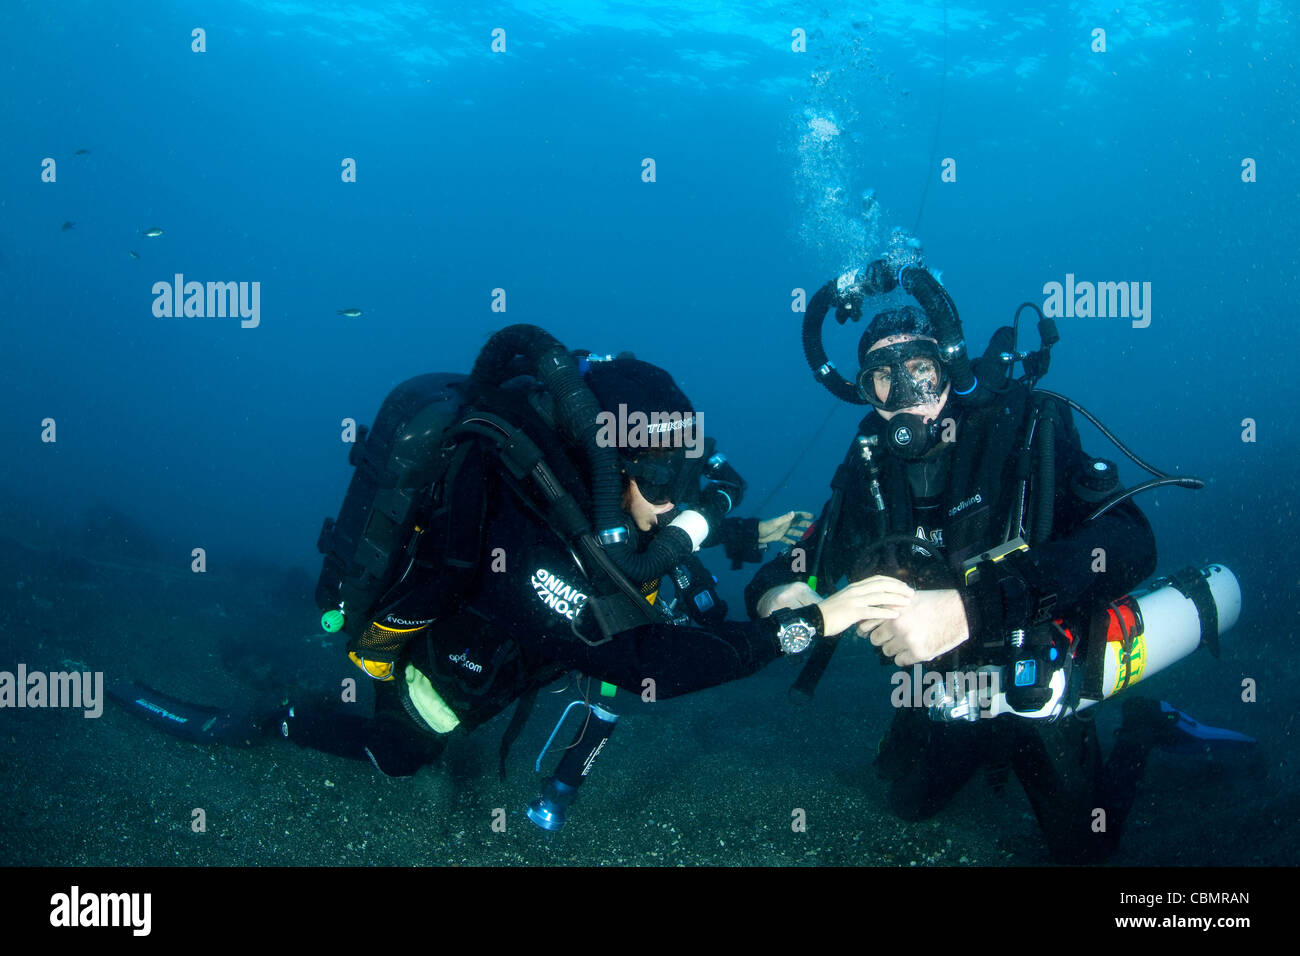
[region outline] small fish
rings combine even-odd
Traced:
[[[163,229],[155,227],[142,232],[142,236],[150,238],[157,238],[163,236]]]
[[[139,253],[133,250],[129,250],[129,255],[134,259],[140,259]]]
[[[342,310],[338,310],[336,314],[351,318],[357,318],[362,316],[362,310],[353,308]]]
[[[87,155],[92,151],[85,148],[80,148],[75,151],[74,154],[76,156]]]
[[[65,221],[62,225],[61,229],[65,232],[70,230],[74,228],[75,224],[73,221]]]

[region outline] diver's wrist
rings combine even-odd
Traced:
[[[774,611],[770,617],[776,628],[776,638],[784,654],[790,655],[800,653],[807,649],[816,637],[824,633],[825,627],[823,617],[819,608],[815,604],[798,609],[784,608]]]
[[[668,526],[678,528],[687,534],[691,541],[693,551],[698,551],[704,541],[708,538],[710,531],[709,523],[706,517],[698,511],[688,510],[681,512]]]

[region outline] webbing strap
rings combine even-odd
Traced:
[[[504,782],[506,778],[506,760],[511,746],[522,730],[528,719],[533,709],[538,691],[538,687],[534,687],[519,698],[513,714],[507,727],[503,734],[499,750],[499,779]]]
[[[1201,643],[1206,645],[1214,658],[1218,659],[1220,655],[1218,611],[1206,577],[1197,567],[1189,566],[1171,576],[1169,584],[1194,603],[1200,621]]]
[[[1107,609],[1103,608],[1096,611],[1090,620],[1085,651],[1085,675],[1082,684],[1081,695],[1094,700],[1102,700],[1104,695],[1103,686],[1109,618]]]

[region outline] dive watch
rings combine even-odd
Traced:
[[[818,632],[817,627],[799,609],[785,608],[774,611],[771,616],[778,624],[777,638],[783,652],[788,655],[801,653],[809,647]]]

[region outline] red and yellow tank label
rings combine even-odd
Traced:
[[[1126,663],[1123,644],[1117,641],[1108,641],[1106,647],[1115,669],[1115,682],[1106,696],[1111,696],[1128,686],[1139,681],[1143,676],[1147,659],[1144,634],[1133,635]]]

